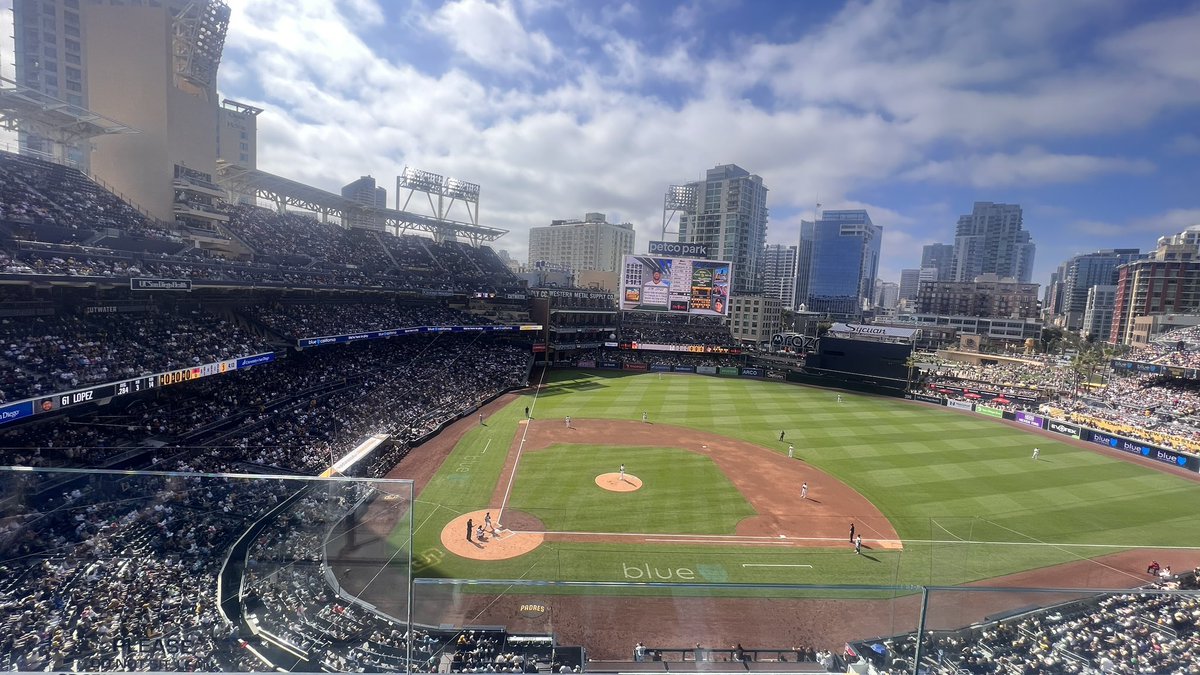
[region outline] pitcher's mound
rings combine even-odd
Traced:
[[[595,480],[596,484],[602,488],[610,491],[621,492],[629,492],[637,490],[642,487],[642,481],[637,477],[628,473],[624,474],[623,479],[620,473],[606,473],[597,476]]]
[[[481,542],[473,531],[471,541],[466,540],[466,524],[469,518],[474,526],[482,525],[487,511],[482,510],[463,514],[444,526],[440,536],[443,547],[450,552],[462,557],[477,560],[502,560],[516,557],[532,551],[544,542],[543,525],[538,519],[530,515],[510,510],[504,512],[502,527],[495,532],[486,532]],[[492,511],[494,518],[498,511]]]

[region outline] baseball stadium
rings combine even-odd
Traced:
[[[632,235],[609,275],[588,280],[554,264],[515,266],[495,248],[509,232],[480,222],[480,184],[405,165],[395,179],[394,209],[371,175],[335,191],[257,168],[259,107],[218,96],[216,76],[232,11],[223,1],[83,2],[14,1],[17,80],[0,75],[0,126],[18,139],[0,158],[0,669],[8,672],[839,673],[878,675],[1200,673],[1200,432],[1200,325],[1171,324],[1134,346],[1078,341],[1070,351],[1036,320],[927,325],[795,308],[784,326],[781,302],[736,286],[745,263],[698,241],[655,242],[634,256]],[[662,219],[703,217],[704,195],[692,184],[667,187]],[[45,89],[62,42],[65,83],[87,82],[64,101]],[[1181,259],[1200,259],[1195,227],[1160,246]],[[772,305],[776,330],[747,338],[750,314],[761,319]],[[752,186],[750,172],[725,164],[713,170]],[[584,221],[555,221],[556,228],[610,223],[592,212]],[[261,150],[288,155],[276,132]],[[300,148],[316,164],[323,148]]]

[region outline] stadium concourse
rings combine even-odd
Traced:
[[[0,152],[0,464],[33,470],[3,472],[5,503],[0,518],[0,668],[7,670],[332,670],[336,671],[573,672],[588,668],[583,651],[496,627],[462,630],[412,627],[348,599],[332,584],[321,545],[330,530],[378,487],[368,481],[320,492],[282,477],[317,477],[373,435],[388,439],[343,473],[366,479],[382,477],[446,425],[468,423],[478,407],[529,382],[536,353],[531,333],[513,329],[530,320],[533,297],[491,249],[407,235],[348,229],[307,216],[246,206],[221,206],[228,223],[203,232],[153,221],[74,169]],[[1194,664],[1199,609],[1193,599],[1128,596],[1055,618],[1055,609],[944,644],[962,657],[937,663],[934,672],[1000,672],[997,646],[1018,630],[1021,659],[1043,656],[1066,638],[1080,659],[1118,662],[1114,673]],[[997,394],[1030,394],[1036,409],[1057,408],[1182,447],[1195,440],[1196,380],[1170,371],[1142,372],[1075,394],[1062,367],[947,366],[925,376],[918,391],[964,391],[986,385]],[[651,364],[687,370],[745,367],[769,371],[740,353],[721,320],[683,320],[640,312],[617,313],[611,295],[583,293],[555,316],[564,364],[607,363],[644,370]],[[776,646],[773,661],[845,671],[847,654],[824,648]],[[1148,353],[1144,361],[1187,369],[1198,362],[1194,331]],[[234,549],[247,559],[233,616],[218,589]],[[1169,630],[1123,632],[1131,613],[1169,617]],[[704,653],[729,665],[767,655],[753,646]],[[1119,645],[1082,644],[1085,624],[1120,637]],[[702,353],[614,349],[613,343],[692,347]],[[650,659],[691,645],[653,645],[641,653]],[[891,653],[903,663],[906,637],[891,638]],[[1151,407],[1136,410],[1125,407],[1132,391]],[[64,473],[62,468],[119,470]]]

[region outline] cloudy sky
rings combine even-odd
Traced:
[[[1156,237],[1200,221],[1200,2],[1144,2],[1108,0],[794,2],[715,0],[608,3],[540,0],[229,0],[234,11],[220,76],[222,94],[267,109],[259,119],[260,168],[330,189],[370,173],[393,192],[395,176],[407,165],[482,184],[481,223],[512,230],[495,245],[524,260],[529,227],[598,210],[637,226],[639,251],[660,229],[662,195],[667,185],[696,179],[715,164],[736,163],[763,177],[770,190],[769,242],[792,243],[818,201],[826,208],[865,208],[886,231],[880,276],[896,281],[900,269],[918,264],[921,244],[952,240],[954,222],[977,200],[1020,203],[1038,248],[1035,281],[1043,283],[1063,257],[1097,248],[1127,245],[1151,247]]]

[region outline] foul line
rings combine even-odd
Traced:
[[[664,542],[689,544],[710,543],[730,544],[731,543],[747,545],[763,545],[786,546],[792,546],[790,542],[776,540],[764,541],[733,541],[726,539],[664,539],[646,538],[645,541],[650,542]]]
[[[769,567],[792,568],[813,568],[813,566],[808,564],[760,564],[744,563],[740,566],[744,568],[749,567]]]
[[[515,476],[523,450],[536,406],[537,399],[544,384],[547,369],[543,367],[542,380],[535,389],[535,394],[530,406],[530,413],[526,420],[526,425],[522,434],[521,440],[507,486],[497,516],[496,523],[498,524],[502,522],[503,515],[506,508]]]
[[[609,532],[520,530],[524,534],[551,535],[641,538],[645,540],[678,543],[695,543],[702,540],[712,543],[762,543],[772,542],[778,545],[807,541],[846,543],[843,537],[821,537],[726,535]],[[904,546],[921,544],[976,545],[1042,547],[1067,549],[1071,548],[1130,549],[1154,549],[1188,551],[1200,550],[1200,546],[1147,544],[1143,543],[1059,543],[1039,541],[998,541],[955,539],[944,540],[924,539],[864,539],[864,544],[897,545]]]

